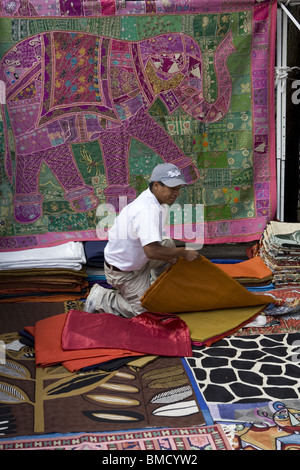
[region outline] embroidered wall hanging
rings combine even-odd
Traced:
[[[274,217],[276,200],[274,109],[274,74],[276,2],[272,0],[189,0],[121,2],[117,0],[82,1],[2,0],[0,4],[0,80],[5,83],[6,93],[1,105],[1,156],[0,250],[5,251],[61,243],[67,240],[98,240],[97,227],[101,219],[109,226],[117,210],[146,189],[152,169],[159,163],[172,162],[182,169],[188,183],[170,214],[169,223],[171,237],[207,243],[243,242],[259,239],[268,221]],[[196,207],[204,207],[204,231],[199,239],[197,228],[200,219]]]

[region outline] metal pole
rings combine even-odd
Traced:
[[[291,0],[278,0],[278,3],[280,3],[292,6],[300,5],[300,1],[296,0],[297,1]]]
[[[282,2],[279,3],[280,6],[284,11],[288,17],[289,17],[299,30],[300,30],[300,25],[299,23],[294,17],[288,9],[284,6]],[[297,3],[298,6],[300,3]],[[294,5],[296,5],[295,3]],[[293,6],[292,4],[291,6]]]
[[[300,5],[300,1],[286,0],[280,0],[279,5],[281,8],[277,10],[277,65],[280,76],[277,85],[277,192],[278,190],[277,197],[278,204],[277,211],[277,217],[279,221],[284,221],[285,182],[286,145],[286,114],[287,104],[286,102],[287,94],[286,90],[287,84],[288,69],[287,64],[287,47],[288,25],[288,17],[300,31],[300,24],[286,7],[285,5],[290,6]],[[286,13],[283,16],[282,12]]]
[[[286,100],[287,96],[287,74],[285,74],[282,79],[282,90],[281,97],[282,117],[281,115],[282,123],[282,127],[281,144],[282,148],[281,157],[281,175],[280,180],[281,188],[280,195],[281,199],[280,212],[280,221],[284,221],[284,212],[285,190],[285,172],[286,150],[286,112],[287,104]],[[288,16],[283,14],[282,29],[282,66],[285,70],[287,66],[287,47],[288,25]]]
[[[282,99],[281,95],[282,85],[281,78],[280,75],[277,79],[277,94],[276,117],[277,139],[276,143],[277,147],[276,157],[277,169],[277,219],[280,220],[281,216],[281,183],[280,185],[281,177],[281,165],[282,143]],[[282,65],[282,18],[283,14],[281,9],[277,9],[277,70],[279,75]]]

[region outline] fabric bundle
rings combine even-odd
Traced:
[[[111,285],[107,283],[105,274],[104,269],[104,251],[107,241],[101,240],[97,241],[88,241],[83,243],[86,259],[86,265],[87,279],[89,286],[93,286],[96,283],[100,285],[105,288],[111,288]]]
[[[70,350],[89,349],[98,347],[109,348],[118,347],[122,349],[129,349],[140,353],[149,354],[154,354],[168,356],[181,356],[183,357],[192,355],[191,343],[189,330],[185,322],[178,317],[173,315],[166,315],[157,313],[145,312],[137,316],[130,319],[104,313],[94,314],[90,314],[86,312],[72,310],[68,313],[62,336],[62,348],[66,351]]]
[[[86,263],[86,259],[82,243],[80,242],[70,242],[51,247],[35,248],[27,250],[21,250],[13,252],[4,252],[0,253],[0,270],[20,269],[49,268],[67,268],[77,270],[82,270],[82,265]]]
[[[67,316],[67,314],[59,314],[39,321],[33,326],[25,326],[24,331],[31,334],[34,339],[35,357],[37,367],[46,367],[57,364],[61,364],[66,368],[72,372],[78,371],[89,366],[95,366],[100,363],[105,363],[114,359],[125,357],[143,355],[139,353],[127,350],[123,350],[117,347],[109,350],[106,348],[99,348],[76,351],[63,351],[61,344],[61,338]]]
[[[191,343],[209,345],[223,337],[232,333],[257,317],[267,304],[274,302],[274,299],[266,295],[253,294],[220,268],[201,256],[198,260],[190,263],[182,259],[173,265],[156,280],[141,299],[145,312],[131,319],[119,317],[106,313],[91,314],[80,310],[74,310],[39,321],[33,326],[24,328],[26,333],[34,336],[36,365],[40,367],[61,363],[70,371],[76,371],[105,364],[112,361],[139,356],[174,356],[187,357],[192,356]],[[269,271],[258,261],[251,263],[253,274],[263,277]],[[242,266],[235,268],[235,273],[239,275],[246,270]]]
[[[252,258],[247,260],[232,264],[228,263],[215,263],[218,267],[233,278],[242,285],[251,289],[260,288],[265,289],[272,286],[272,273],[271,269],[267,266],[260,256],[256,256]]]
[[[79,299],[86,295],[86,290],[88,286],[87,277],[85,267],[86,259],[82,243],[76,242],[69,242],[57,246],[32,249],[6,253],[0,253],[0,302],[30,302],[43,300],[48,302],[53,301],[72,300]]]
[[[193,346],[209,346],[223,338],[231,335],[247,325],[258,317],[267,308],[263,305],[259,305],[257,306],[241,307],[194,312],[178,314],[181,319],[185,321],[189,328]]]
[[[87,267],[103,268],[104,266],[104,250],[107,243],[107,241],[101,240],[97,241],[88,241],[83,243],[84,253],[85,251],[86,261]]]
[[[258,252],[265,263],[273,273],[273,283],[276,288],[297,287],[300,283],[300,223],[291,223],[271,221],[267,226],[260,240]]]
[[[184,321],[177,317],[151,313],[146,312],[131,319],[123,318],[104,313],[92,314],[77,310],[71,310],[67,313],[53,316],[39,321],[33,326],[27,326],[23,329],[34,338],[36,365],[40,367],[45,367],[60,363],[69,370],[73,372],[89,367],[95,367],[118,359],[152,355],[177,356],[181,357],[192,356],[191,341],[189,330]]]
[[[87,286],[86,273],[84,269],[78,271],[74,271],[66,269],[50,269],[38,269],[26,270],[19,269],[21,270],[0,271],[0,292],[2,295],[7,294],[31,293],[52,292],[81,292],[83,288]]]

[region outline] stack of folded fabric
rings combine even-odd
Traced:
[[[266,227],[259,243],[258,252],[262,259],[272,272],[272,281],[275,289],[269,294],[276,300],[276,305],[270,304],[266,310],[266,314],[274,315],[293,314],[299,314],[300,310],[300,224],[274,221],[271,221]]]
[[[262,259],[271,270],[273,274],[273,283],[276,288],[296,287],[300,287],[300,223],[290,223],[271,221],[266,228],[260,241],[259,248],[259,253]]]
[[[215,263],[218,267],[229,275],[246,288],[251,291],[259,291],[263,292],[266,291],[271,290],[275,287],[272,282],[272,273],[271,269],[267,266],[259,255],[247,260],[231,264],[232,263]]]
[[[86,259],[86,264],[87,280],[89,285],[91,286],[96,283],[101,285],[103,287],[108,288],[112,287],[106,282],[106,278],[104,270],[104,251],[107,241],[98,240],[100,241],[88,241],[83,243]]]
[[[47,301],[58,301],[79,299],[86,295],[86,289],[88,285],[85,267],[86,260],[82,243],[78,242],[68,242],[57,246],[41,248],[36,248],[11,252],[4,252],[0,253],[0,302],[18,302]]]

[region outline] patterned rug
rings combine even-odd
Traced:
[[[15,333],[21,330],[26,326],[35,325],[36,321],[41,320],[56,315],[66,313],[73,309],[81,310],[84,304],[83,301],[68,300],[60,302],[45,302],[43,299],[38,302],[18,303],[13,304],[9,303],[4,303],[0,304],[0,335],[11,333]]]
[[[286,333],[285,334],[257,335],[241,337],[228,337],[207,348],[194,348],[194,357],[187,360],[196,380],[214,421],[222,426],[234,449],[257,450],[285,450],[300,449],[299,433],[300,429],[300,372],[299,359],[300,333]]]
[[[118,462],[117,454],[113,451],[134,451],[138,450],[147,451],[152,454],[158,451],[176,451],[177,459],[171,454],[163,464],[186,463],[194,464],[198,461],[195,453],[190,460],[180,460],[180,452],[207,450],[233,450],[222,427],[216,424],[211,426],[194,427],[190,428],[170,428],[144,429],[134,430],[121,433],[91,433],[64,435],[55,434],[46,437],[40,436],[28,438],[27,437],[8,440],[0,440],[0,450],[31,450],[35,449],[44,450],[97,450],[114,452],[111,457],[107,456],[102,458],[102,464],[115,463],[126,463],[126,461]],[[114,462],[107,459],[116,459]]]
[[[246,336],[242,338],[236,337],[227,337],[208,348],[193,348],[194,357],[187,359],[195,374],[200,389],[207,403],[248,403],[260,401],[294,399],[300,398],[300,384],[299,379],[300,375],[299,356],[300,333],[286,334]]]
[[[85,431],[89,432],[122,430],[161,426],[178,427],[185,426],[188,420],[189,425],[206,425],[200,405],[184,366],[179,358],[158,358],[138,370],[128,365],[112,371],[94,370],[89,372],[69,373],[62,365],[36,369],[33,355],[28,346],[17,351],[17,339],[11,334],[9,338],[1,336],[1,341],[8,340],[6,351],[7,355],[5,363],[0,365],[0,408],[1,434],[1,438],[57,432],[64,433]]]
[[[287,313],[287,314],[274,317],[267,316],[267,324],[263,327],[253,327],[243,328],[234,334],[234,336],[242,336],[263,335],[267,335],[289,333],[295,333],[300,331],[300,314],[291,314]]]
[[[74,374],[60,364],[47,367],[37,367],[34,348],[19,331],[28,325],[35,325],[38,320],[60,314],[74,308],[76,301],[57,303],[0,304],[0,420],[1,424],[0,439],[54,433],[70,433],[107,431],[107,432],[160,427],[179,427],[194,426],[213,425],[212,420],[206,404],[184,359],[172,357],[145,356],[141,358],[131,357],[125,363],[114,362],[97,367],[97,357],[92,367]]]
[[[0,24],[0,78],[6,86],[6,99],[2,99],[0,127],[1,156],[0,249],[4,251],[55,244],[68,240],[88,240],[104,238],[116,212],[146,188],[153,167],[162,162],[172,162],[181,168],[189,184],[171,210],[168,223],[170,235],[176,239],[209,243],[243,242],[259,239],[267,221],[274,217],[276,200],[274,105],[274,73],[276,0],[189,0],[122,2],[118,0],[89,2],[29,0],[25,2],[2,0]]]
[[[247,403],[236,405],[214,405],[214,414],[219,416],[219,422],[234,450],[300,450],[300,400],[285,400],[283,401],[277,401],[253,403]]]
[[[0,450],[21,449],[114,450],[136,450],[155,451],[176,450],[189,451],[196,450],[263,449],[270,450],[299,449],[300,414],[299,359],[300,334],[281,331],[280,335],[269,327],[253,335],[250,330],[242,337],[237,335],[225,338],[212,346],[203,348],[194,348],[194,357],[183,360],[175,358],[162,358],[139,365],[127,365],[112,371],[93,371],[82,374],[72,374],[60,366],[36,370],[34,363],[34,349],[19,342],[20,336],[15,332],[26,324],[34,324],[37,318],[44,318],[80,307],[81,303],[71,301],[59,303],[5,304],[0,305],[0,341],[8,345],[5,365],[0,363]]]

